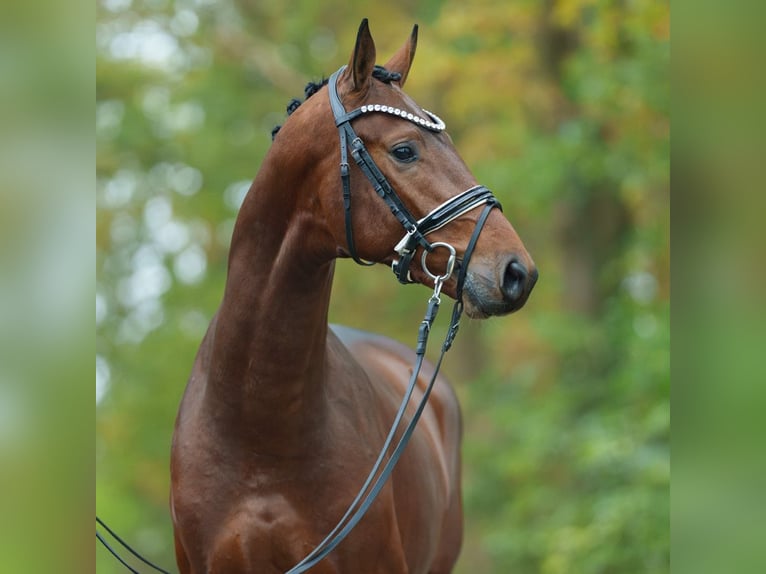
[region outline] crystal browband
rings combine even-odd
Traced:
[[[385,113],[408,120],[429,130],[436,132],[441,132],[447,128],[443,120],[428,110],[422,110],[432,121],[426,120],[409,112],[386,105],[375,104],[373,105],[364,105],[359,108],[360,113],[380,112]]]

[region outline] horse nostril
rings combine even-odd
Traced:
[[[526,267],[514,258],[508,265],[505,270],[501,287],[504,295],[507,300],[513,302],[518,300],[523,296],[527,280],[528,274]]]

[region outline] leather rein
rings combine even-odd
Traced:
[[[394,249],[399,257],[392,264],[392,269],[398,280],[405,284],[414,282],[409,274],[410,264],[419,245],[424,249],[421,261],[423,271],[434,281],[434,290],[428,301],[427,310],[419,328],[416,350],[416,359],[408,385],[387,437],[367,478],[344,515],[329,534],[305,557],[286,574],[298,574],[308,571],[333,551],[360,521],[382,489],[406,447],[424,409],[440,369],[444,355],[450,349],[458,330],[463,308],[462,293],[469,263],[482,229],[492,209],[501,205],[488,188],[480,185],[475,186],[441,204],[420,219],[416,219],[405,206],[372,158],[350,123],[355,119],[366,113],[384,113],[402,118],[431,131],[440,132],[445,129],[444,123],[435,114],[422,110],[429,119],[390,106],[368,105],[346,112],[337,91],[337,78],[345,70],[345,65],[331,76],[328,83],[329,97],[340,139],[340,170],[344,201],[346,236],[350,255],[356,263],[363,265],[375,264],[359,259],[354,243],[351,216],[351,189],[348,156],[349,149],[354,160],[404,229],[406,233]],[[457,258],[454,247],[444,242],[429,242],[425,236],[481,205],[484,205],[464,253],[458,272],[455,301],[448,331],[432,375],[417,407],[385,464],[385,460],[415,388],[424,359],[430,330],[439,310],[441,288],[453,273]],[[438,247],[446,248],[450,252],[445,273],[440,275],[432,273],[426,265],[427,255]]]

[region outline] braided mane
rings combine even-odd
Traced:
[[[304,90],[304,100],[302,101],[296,98],[291,99],[286,108],[287,116],[291,115],[300,105],[317,92],[328,83],[328,78],[323,78],[318,82],[309,81]],[[401,79],[401,74],[397,72],[392,72],[386,69],[383,66],[375,65],[372,76],[376,79],[387,84]],[[271,132],[272,142],[282,126],[281,125],[276,125]]]

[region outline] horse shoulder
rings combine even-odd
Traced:
[[[400,400],[410,378],[412,367],[416,360],[416,354],[412,349],[401,343],[385,336],[344,326],[333,324],[330,329],[366,371],[376,379],[385,379]],[[429,399],[428,405],[438,422],[439,433],[450,445],[459,443],[462,427],[460,408],[458,400],[452,385],[443,374],[439,374]],[[418,388],[422,391],[433,375],[435,368],[431,361],[425,360],[418,380]]]

